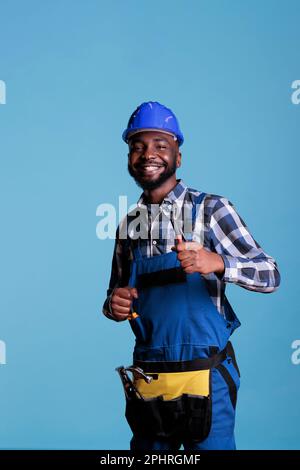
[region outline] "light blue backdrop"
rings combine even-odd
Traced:
[[[120,136],[133,109],[144,100],[157,100],[172,108],[179,118],[186,140],[182,148],[183,164],[178,174],[189,186],[226,196],[231,200],[257,240],[278,262],[282,277],[281,290],[269,295],[252,293],[235,286],[228,286],[228,296],[243,325],[233,336],[242,375],[237,416],[236,438],[239,449],[300,449],[299,420],[300,365],[293,365],[291,342],[300,338],[298,208],[300,106],[291,103],[292,82],[300,78],[298,45],[300,40],[300,5],[298,1],[142,1],[2,0],[0,6],[0,79],[5,81],[7,89],[6,104],[0,105],[1,251],[0,339],[6,343],[6,365],[0,366],[0,448],[126,449],[131,435],[123,416],[124,405],[122,389],[114,367],[131,362],[132,337],[127,323],[114,323],[102,317],[101,310],[109,278],[113,240],[100,241],[96,236],[96,207],[103,202],[118,204],[118,195],[127,195],[130,205],[137,200],[140,190],[126,172],[127,149]]]

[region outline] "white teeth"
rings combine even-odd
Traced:
[[[144,166],[142,169],[145,171],[156,171],[160,168],[162,167],[160,166]]]

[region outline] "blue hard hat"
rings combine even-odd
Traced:
[[[128,124],[122,135],[123,140],[127,143],[130,136],[138,132],[152,130],[167,133],[177,137],[179,146],[183,143],[184,139],[182,132],[181,132],[177,118],[171,110],[158,102],[149,101],[143,103],[137,107],[130,117]]]

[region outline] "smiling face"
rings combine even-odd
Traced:
[[[172,178],[176,179],[175,173],[181,162],[181,154],[179,150],[178,144],[171,135],[156,131],[142,131],[129,138],[128,170],[131,176],[135,179],[136,183],[144,189],[149,190],[156,189],[168,180]]]

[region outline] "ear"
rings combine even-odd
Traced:
[[[178,169],[181,165],[181,156],[182,158],[181,152],[179,152],[177,153],[176,162],[176,166]]]

